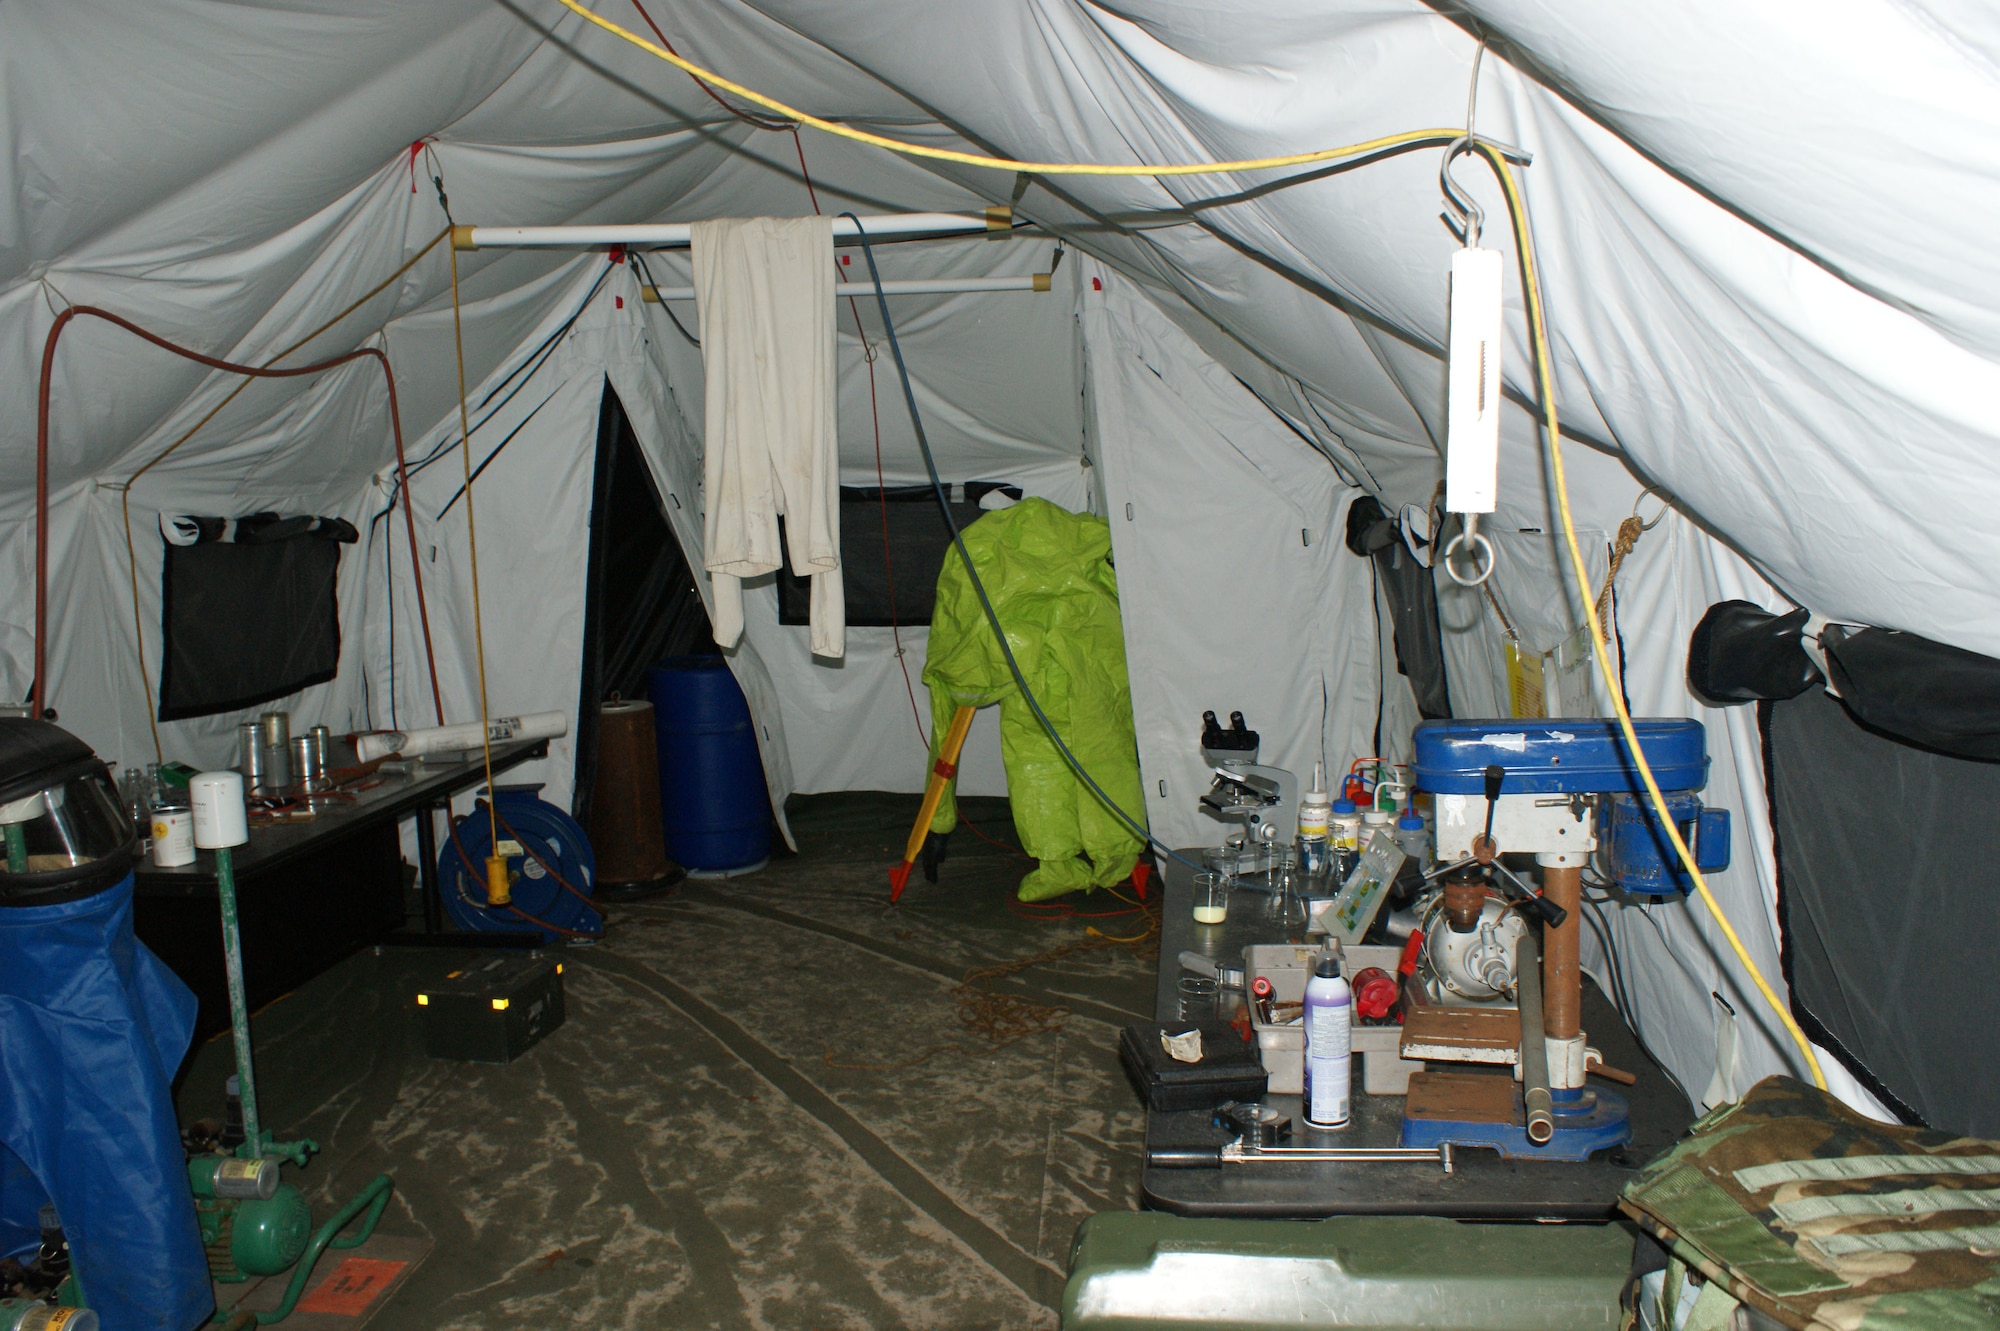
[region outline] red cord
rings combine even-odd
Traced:
[[[690,77],[715,103],[736,118],[759,129],[776,131],[794,128],[791,122],[774,120],[740,110],[727,102],[699,77],[690,73]],[[634,7],[665,49],[674,54],[679,54],[667,39],[639,0],[633,0]]]
[[[874,454],[892,632],[897,661],[902,673],[921,743],[928,755],[932,739],[925,731],[900,638],[900,627],[896,611],[896,600],[885,484],[881,452],[881,440],[875,369],[876,354],[859,317],[857,300],[849,295],[848,301],[859,339],[862,343],[868,376],[874,439]],[[795,127],[792,133],[803,180],[808,190],[816,216],[822,213],[798,133]]]
[[[1121,917],[1145,911],[1144,906],[1134,906],[1119,910],[1100,912],[1081,912],[1073,905],[1061,902],[1033,903],[1022,903],[1009,897],[1008,904],[1010,911],[1021,918],[1034,920],[1085,919],[1104,919]]]
[[[48,692],[46,666],[48,589],[48,518],[50,403],[55,353],[62,333],[73,318],[85,315],[102,319],[156,346],[208,368],[251,377],[284,378],[313,375],[354,361],[371,358],[380,364],[385,377],[413,566],[418,569],[418,598],[439,724],[444,722],[421,574],[421,568],[409,498],[403,438],[393,370],[384,351],[365,347],[315,364],[289,368],[258,367],[225,361],[176,344],[106,310],[92,306],[71,306],[58,315],[46,336],[38,392],[36,487],[36,559],[34,676],[31,695],[35,716],[44,715]]]

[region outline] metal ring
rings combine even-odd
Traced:
[[[1635,499],[1632,514],[1634,518],[1638,517],[1640,504],[1649,495],[1661,498],[1663,502],[1663,507],[1650,522],[1642,522],[1641,531],[1650,531],[1660,522],[1673,507],[1672,496],[1662,485],[1655,484],[1646,486]]]
[[[1460,586],[1475,587],[1484,583],[1491,575],[1497,563],[1497,550],[1489,539],[1481,533],[1460,531],[1441,551],[1439,557],[1448,575]],[[1487,552],[1483,570],[1474,579],[1461,576],[1453,559],[1454,552],[1469,542],[1475,550],[1482,545]]]

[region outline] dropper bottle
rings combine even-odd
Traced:
[[[1323,762],[1315,762],[1312,788],[1301,799],[1298,816],[1298,861],[1307,896],[1326,896],[1333,869],[1329,832],[1331,802],[1325,789]]]

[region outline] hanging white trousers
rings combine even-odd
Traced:
[[[844,655],[844,599],[839,554],[834,268],[830,217],[716,219],[692,225],[691,255],[704,361],[705,567],[713,580],[713,638],[724,647],[735,646],[743,627],[741,580],[781,568],[778,516],[782,515],[792,571],[811,575],[811,652],[822,657]]]

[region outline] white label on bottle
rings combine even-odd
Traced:
[[[1311,1005],[1306,1014],[1306,1117],[1309,1122],[1321,1124],[1338,1124],[1346,1122],[1350,1115],[1351,1077],[1351,1003]]]

